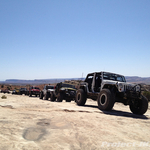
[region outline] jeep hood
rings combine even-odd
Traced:
[[[115,84],[113,85],[121,83],[125,85],[131,86],[132,87],[136,85],[136,84],[131,83],[127,82],[123,82],[110,80],[103,80],[102,84],[104,85],[105,84],[113,84],[111,85]]]
[[[51,92],[56,90],[54,89],[48,89],[47,91]]]

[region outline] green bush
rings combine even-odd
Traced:
[[[144,91],[143,94],[148,100],[149,102],[150,100],[150,92],[148,91]]]
[[[5,99],[6,99],[8,98],[4,95],[0,98]]]

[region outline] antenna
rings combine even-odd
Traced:
[[[83,78],[83,74],[85,73],[82,73],[82,76],[81,81]]]

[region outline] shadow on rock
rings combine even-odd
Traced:
[[[98,113],[102,113],[101,112],[105,114],[110,115],[118,116],[127,117],[139,119],[149,119],[147,116],[143,115],[137,115],[129,112],[125,112],[116,110],[106,111],[102,111],[98,109],[98,106],[92,105],[85,105],[83,106],[79,106],[82,107],[86,107],[95,108],[99,110],[100,112]]]
[[[117,116],[128,117],[138,119],[150,119],[144,115],[137,115],[132,113],[126,112],[116,110],[112,110],[110,111],[102,111],[104,114]]]

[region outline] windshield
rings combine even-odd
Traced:
[[[46,86],[46,89],[54,89],[54,86]]]
[[[103,75],[103,79],[110,80],[118,81],[122,82],[126,82],[125,77],[120,75],[109,73],[104,72]]]
[[[31,89],[36,89],[40,90],[39,87],[31,87]]]
[[[74,85],[66,84],[63,83],[61,86],[61,87],[65,87],[74,88],[75,90],[75,86]]]

